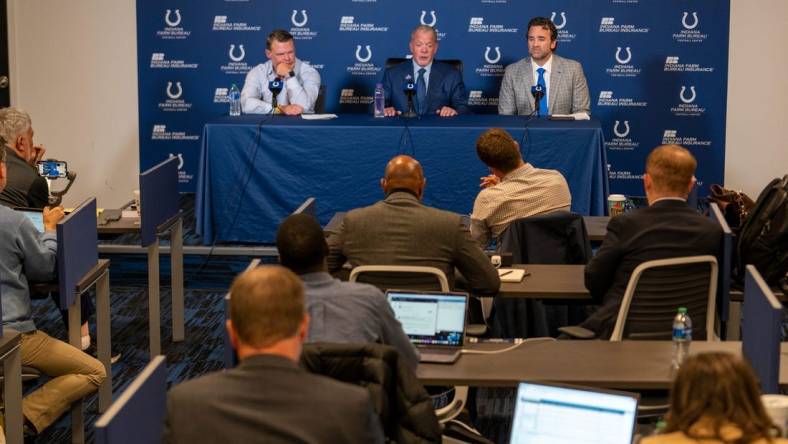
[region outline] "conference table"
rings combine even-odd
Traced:
[[[582,341],[567,340],[563,341],[541,340],[521,344],[517,349],[497,354],[463,354],[455,364],[420,364],[417,370],[417,376],[424,385],[439,385],[493,387],[514,387],[521,381],[548,381],[605,388],[638,390],[655,389],[669,389],[672,379],[670,367],[672,352],[672,341],[628,341],[614,342],[598,340]],[[691,354],[702,352],[719,351],[741,355],[741,342],[716,342],[692,341],[690,349]],[[788,343],[781,344],[781,360],[779,380],[781,386],[788,386]],[[480,343],[465,345],[465,349],[472,351],[489,351],[505,349],[513,344],[507,343]]]
[[[572,210],[578,214],[600,216],[605,214],[605,200],[608,193],[607,162],[599,120],[579,121],[555,121],[517,116],[473,115],[442,118],[429,116],[421,119],[385,118],[348,114],[329,120],[310,120],[289,116],[257,116],[223,117],[204,125],[196,194],[197,231],[206,245],[219,241],[273,243],[278,224],[308,197],[316,197],[318,219],[324,225],[334,213],[372,204],[383,197],[379,182],[387,162],[397,154],[411,155],[421,162],[427,182],[423,200],[428,205],[464,214],[469,214],[479,188],[479,178],[490,173],[477,156],[474,144],[480,134],[491,127],[500,127],[510,132],[520,145],[524,159],[539,168],[557,169],[566,177],[572,196]]]

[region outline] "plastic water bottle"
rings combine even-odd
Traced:
[[[680,307],[673,321],[672,336],[672,358],[671,367],[674,372],[678,369],[689,354],[689,350],[692,337],[692,323],[687,311],[687,307]]]
[[[241,116],[241,110],[240,97],[241,93],[237,86],[233,84],[228,94],[230,102],[230,106],[229,115],[232,116]]]
[[[384,111],[385,105],[385,98],[383,86],[381,83],[377,83],[375,88],[374,95],[374,117],[379,118],[385,117]]]

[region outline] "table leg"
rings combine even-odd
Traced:
[[[150,360],[161,353],[160,328],[160,301],[159,284],[160,280],[159,265],[159,243],[157,238],[148,248],[148,284],[149,306],[149,346]]]
[[[106,379],[99,388],[99,403],[98,410],[101,414],[109,407],[112,401],[112,378],[111,355],[111,344],[110,301],[110,283],[109,272],[107,269],[96,283],[96,309],[97,353],[99,361],[104,365],[106,373]]]
[[[173,342],[178,342],[183,341],[185,336],[184,319],[184,293],[183,270],[183,250],[182,227],[182,219],[179,218],[171,229],[171,250],[171,278],[172,328],[172,338]]]
[[[4,399],[6,407],[5,412],[5,426],[6,442],[9,444],[23,444],[23,438],[22,393],[21,364],[21,346],[18,345],[6,355],[3,361],[4,371]]]
[[[74,301],[68,308],[68,317],[69,321],[68,332],[69,343],[81,351],[81,295],[76,293]],[[78,400],[71,405],[72,433],[72,443],[79,444],[84,443],[84,423],[83,404],[82,400]]]

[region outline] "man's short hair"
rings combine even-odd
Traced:
[[[426,32],[432,34],[433,39],[437,44],[438,38],[437,32],[434,27],[427,25],[417,25],[411,33],[411,41],[414,39],[417,32]]]
[[[8,143],[14,143],[19,136],[29,130],[32,124],[29,114],[20,108],[10,107],[0,109],[0,136]]]
[[[4,138],[0,137],[0,163],[5,163],[6,161],[6,151]]]
[[[269,34],[266,40],[266,49],[271,50],[272,44],[274,40],[278,42],[283,43],[294,40],[293,36],[288,31],[281,29],[276,29]]]
[[[554,23],[549,19],[545,17],[534,17],[529,21],[528,26],[526,32],[526,36],[532,27],[536,26],[550,31],[551,41],[557,41],[557,29]]]
[[[685,148],[679,145],[661,145],[653,150],[646,159],[646,172],[651,177],[655,190],[662,192],[669,192],[678,195],[686,195],[696,169],[697,162],[693,155]]]
[[[240,341],[247,345],[259,348],[270,346],[280,341],[295,336],[302,322],[304,314],[304,293],[301,281],[293,272],[281,266],[269,265],[248,270],[237,276],[231,287],[230,314],[233,327]]]
[[[477,140],[476,145],[477,152],[479,159],[489,167],[495,168],[505,173],[507,173],[517,168],[522,160],[518,145],[507,131],[499,128],[493,128],[483,133]]]
[[[328,248],[324,233],[319,223],[313,216],[305,214],[297,214],[288,217],[283,221],[278,230],[276,242],[281,264],[297,274],[304,274],[310,272],[319,271],[322,267],[325,258],[328,254]]]

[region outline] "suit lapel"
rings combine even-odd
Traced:
[[[528,115],[535,109],[535,101],[531,92],[531,88],[535,85],[535,81],[533,71],[533,61],[529,56],[525,65],[526,71],[525,76],[525,81],[526,91],[525,89],[526,102],[528,105]]]
[[[550,84],[548,88],[548,114],[552,115],[555,105],[554,97],[558,97],[552,93],[557,90],[562,78],[563,72],[563,64],[561,58],[553,53],[552,68],[552,72],[550,78]]]

